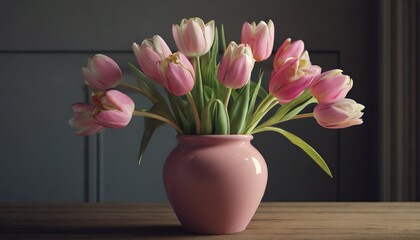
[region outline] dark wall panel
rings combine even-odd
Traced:
[[[69,106],[72,101],[84,100],[84,94],[79,68],[81,63],[85,61],[86,55],[81,54],[50,54],[0,53],[0,73],[2,86],[0,88],[0,107],[1,111],[0,128],[0,201],[85,201],[86,164],[85,153],[85,139],[74,135],[67,122],[71,113]]]

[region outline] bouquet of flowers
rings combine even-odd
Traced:
[[[87,67],[81,68],[84,78],[93,90],[91,103],[78,103],[71,105],[75,115],[70,119],[69,124],[78,129],[77,135],[92,135],[106,128],[120,128],[126,126],[133,116],[145,116],[144,129],[139,151],[140,160],[155,130],[164,124],[169,124],[181,135],[206,135],[251,134],[267,131],[273,131],[281,134],[307,153],[328,175],[332,176],[327,164],[313,148],[297,136],[277,126],[286,121],[314,117],[322,127],[336,129],[361,124],[364,106],[351,99],[345,98],[353,84],[352,79],[337,69],[322,72],[320,67],[312,64],[301,40],[293,41],[286,39],[276,52],[274,57],[268,92],[261,85],[264,73],[260,70],[256,81],[251,81],[251,74],[255,62],[267,60],[273,52],[274,38],[274,25],[272,21],[255,23],[243,23],[241,35],[241,43],[231,42],[227,45],[222,25],[219,39],[219,33],[213,20],[205,24],[201,18],[182,19],[179,25],[173,23],[172,30],[178,52],[172,52],[164,40],[158,35],[144,40],[141,44],[133,43],[133,49],[141,70],[129,62],[130,69],[137,80],[137,86],[121,82],[122,73],[116,62],[107,56],[98,54],[89,59]],[[114,87],[120,87],[138,92],[147,98],[153,105],[149,110],[135,110],[134,100]],[[316,104],[312,112],[301,114],[301,111],[311,104]],[[157,90],[156,85],[165,89],[166,97]],[[264,118],[270,111],[274,112],[268,119]],[[220,48],[224,53],[219,56]]]

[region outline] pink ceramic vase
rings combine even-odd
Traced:
[[[178,135],[179,144],[171,153],[166,161],[163,172],[165,188],[169,201],[183,227],[189,231],[204,234],[229,234],[245,230],[257,209],[264,193],[267,181],[267,166],[261,154],[251,145],[252,135]]]

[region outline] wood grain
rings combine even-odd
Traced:
[[[95,204],[91,203],[79,204],[0,204],[0,239],[165,239],[308,239],[420,239],[420,203],[284,203],[266,202],[261,204],[253,219],[245,231],[237,234],[229,235],[207,236],[193,235],[183,230],[170,206],[164,203],[145,203],[131,204],[107,203]]]

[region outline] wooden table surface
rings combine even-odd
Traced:
[[[191,234],[183,230],[169,205],[161,203],[119,204],[106,203],[96,204],[0,204],[0,239],[113,239],[268,239],[386,239],[420,239],[420,203],[276,203],[262,203],[247,229],[243,232],[231,235],[202,236]]]

